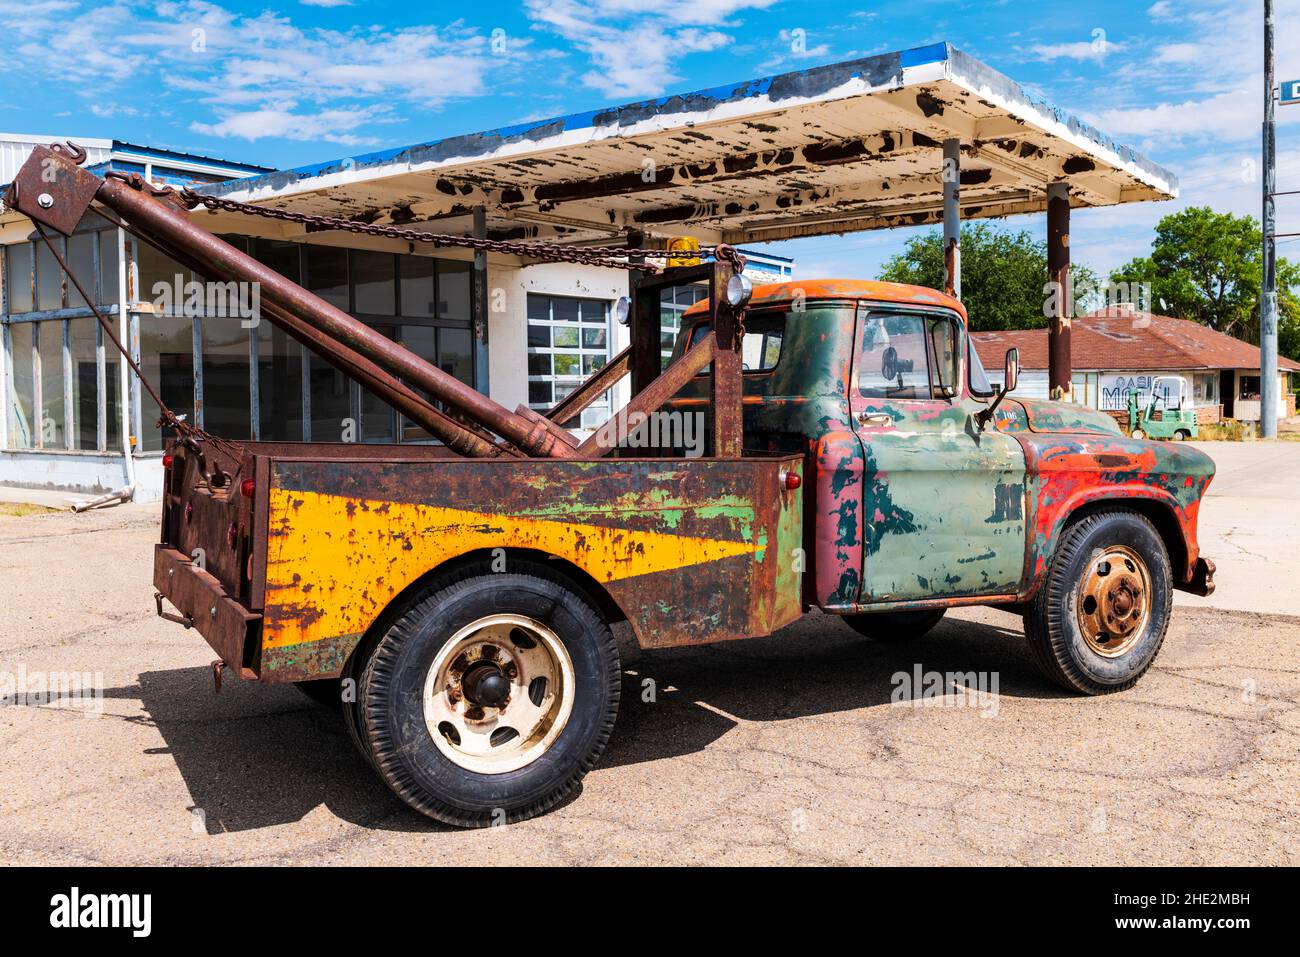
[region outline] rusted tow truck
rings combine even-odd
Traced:
[[[510,412],[367,336],[361,324],[198,229],[181,204],[129,181],[70,187],[68,203],[98,201],[170,255],[217,275],[262,283],[266,316],[415,416],[446,442],[436,447],[224,442],[185,428],[168,452],[161,535],[154,570],[159,612],[198,630],[236,676],[264,682],[294,682],[341,709],[357,746],[385,781],[414,809],[455,825],[476,826],[543,813],[571,793],[605,748],[618,708],[621,674],[611,624],[626,620],[640,645],[654,648],[769,635],[816,606],[876,641],[903,641],[924,635],[954,606],[984,604],[1021,612],[1033,657],[1048,678],[1074,691],[1098,695],[1130,687],[1150,665],[1167,633],[1173,589],[1209,594],[1214,566],[1198,553],[1196,516],[1215,467],[1195,448],[1125,438],[1111,418],[1079,406],[1006,397],[1018,378],[1018,355],[1008,352],[1001,389],[994,390],[968,338],[962,304],[933,290],[865,281],[810,281],[749,288],[733,256],[640,276],[626,309],[633,344],[549,413]],[[626,441],[653,412],[705,418],[709,445],[700,458]],[[634,399],[615,419],[625,440],[574,439],[560,426],[630,373]],[[708,282],[712,294],[686,314],[671,362],[661,370],[659,300],[664,286]],[[76,222],[58,192],[47,206],[21,194],[10,201],[55,229]],[[396,380],[403,375],[463,415],[453,421]]]

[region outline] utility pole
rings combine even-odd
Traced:
[[[1261,435],[1265,438],[1276,438],[1279,389],[1277,366],[1277,307],[1275,229],[1276,158],[1274,85],[1275,81],[1274,32],[1274,0],[1264,0],[1264,34],[1265,110],[1263,128],[1263,207],[1262,211],[1263,243],[1263,277],[1260,307],[1260,399]]]

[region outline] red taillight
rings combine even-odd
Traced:
[[[253,479],[245,479],[241,482],[240,491],[243,496],[247,498],[253,498],[255,491],[255,483]]]
[[[788,490],[793,490],[798,489],[801,485],[801,476],[792,471],[786,471],[782,473],[782,480],[784,488]]]
[[[162,464],[165,469],[171,469],[174,462],[174,456],[169,453],[162,456]]]

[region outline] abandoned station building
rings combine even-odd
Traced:
[[[754,282],[791,279],[793,262],[754,247],[791,238],[941,222],[955,236],[961,219],[1043,212],[1053,196],[1057,227],[1068,226],[1069,210],[1176,197],[1172,174],[946,43],[390,150],[285,171],[106,141],[80,141],[92,172],[137,172],[145,179],[284,210],[465,237],[660,250],[675,236],[742,247]],[[197,211],[195,221],[504,405],[547,409],[627,345],[627,330],[612,319],[612,304],[629,290],[627,269],[529,259],[498,249],[447,248],[232,212]],[[186,309],[188,272],[92,211],[63,246],[66,256],[169,406],[210,432],[238,440],[428,442],[428,436],[268,322],[245,317],[246,298],[222,317]],[[4,360],[0,365],[0,484],[45,487],[83,496],[120,491],[142,501],[158,498],[163,436],[151,403],[24,216],[0,209],[0,315]],[[56,138],[0,135],[0,183],[9,182],[34,144]],[[677,317],[703,293],[691,286],[669,291],[663,303],[665,352],[678,328]],[[574,425],[591,429],[627,398],[625,381]]]

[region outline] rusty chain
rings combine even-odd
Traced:
[[[199,207],[261,217],[303,225],[444,247],[455,247],[487,252],[495,252],[542,260],[657,273],[661,267],[650,263],[630,261],[627,257],[678,258],[684,256],[681,251],[630,248],[605,246],[571,247],[532,241],[498,240],[425,232],[401,226],[388,226],[269,207],[205,195],[188,188],[177,189],[149,184],[139,174],[111,171],[104,174],[158,198],[175,198],[192,211]],[[730,244],[721,243],[711,246],[702,246],[695,254],[729,262],[740,272],[745,266],[744,256]]]

